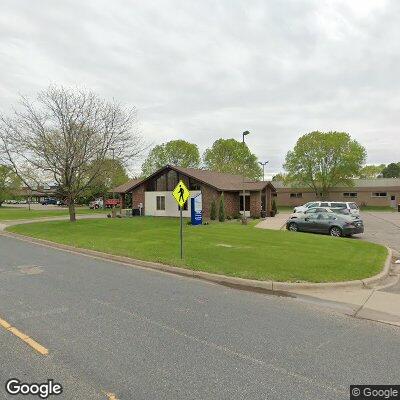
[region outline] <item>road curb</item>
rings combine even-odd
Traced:
[[[2,235],[37,244],[78,254],[81,254],[97,258],[120,263],[130,266],[135,266],[188,277],[195,278],[243,290],[279,294],[289,296],[291,291],[295,291],[299,289],[309,289],[313,290],[317,289],[350,288],[365,288],[369,285],[375,284],[387,276],[391,267],[392,255],[392,250],[386,246],[388,253],[384,267],[380,273],[372,277],[361,280],[321,283],[310,283],[306,282],[292,283],[254,280],[227,276],[210,273],[203,271],[194,270],[153,262],[134,259],[128,257],[109,254],[94,250],[91,250],[53,242],[47,240],[35,238],[19,234],[13,232],[3,231]]]

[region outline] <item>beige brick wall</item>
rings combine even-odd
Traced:
[[[328,200],[335,201],[355,201],[358,205],[381,206],[391,206],[391,196],[395,195],[397,204],[400,204],[400,189],[394,188],[396,190],[392,190],[388,188],[364,188],[360,189],[350,188],[345,188],[333,191],[329,193]],[[277,189],[277,197],[275,197],[278,206],[297,206],[312,201],[321,200],[314,193],[308,192],[303,189],[289,189],[291,190],[286,189]],[[373,197],[371,194],[375,192],[387,192],[387,197]],[[344,197],[343,192],[357,192],[357,198],[348,197]],[[291,198],[289,193],[302,193],[302,198]]]

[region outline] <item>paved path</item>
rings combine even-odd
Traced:
[[[2,365],[0,369],[0,398],[9,398],[4,393],[4,383],[10,376],[33,382],[52,378],[64,385],[64,393],[59,399],[106,399],[105,392],[115,393],[118,399],[257,399],[286,400],[347,399],[349,385],[355,383],[389,384],[397,381],[400,367],[400,329],[343,316],[313,305],[304,304],[292,299],[239,291],[187,278],[121,265],[36,245],[0,235],[0,316],[50,350],[47,357],[38,355],[18,339],[0,328],[0,350]]]
[[[281,212],[274,217],[269,217],[259,222],[256,226],[257,228],[268,229],[279,230],[284,228],[287,220],[290,214],[291,213],[285,212]]]
[[[20,224],[24,224],[36,222],[56,221],[69,220],[68,214],[63,216],[49,217],[44,217],[33,219],[27,219],[5,220],[0,220],[0,231],[6,230],[6,227]],[[95,213],[97,214],[77,214],[76,216],[77,220],[84,219],[91,219],[106,218],[107,214]]]

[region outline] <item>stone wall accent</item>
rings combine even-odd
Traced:
[[[259,191],[255,192],[251,192],[250,195],[250,216],[252,217],[259,218],[261,213],[261,206],[262,208],[261,201],[261,193],[262,192]]]
[[[144,216],[145,206],[145,185],[143,184],[135,188],[132,192],[132,207],[133,209],[137,209],[139,208],[138,206],[140,202],[141,204],[142,202],[143,206],[142,212]]]

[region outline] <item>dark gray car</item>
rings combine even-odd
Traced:
[[[350,236],[354,234],[359,234],[364,232],[364,227],[362,219],[355,219],[349,216],[328,212],[316,212],[314,213],[304,214],[288,220],[286,226],[288,230],[296,232],[296,231],[318,233],[329,234],[336,237],[345,236]]]

